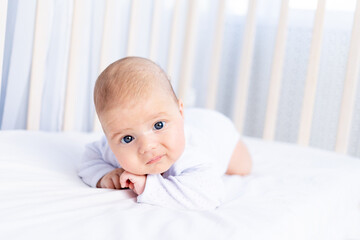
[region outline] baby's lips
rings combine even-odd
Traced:
[[[153,158],[146,163],[147,164],[151,164],[157,162],[161,160],[165,154],[161,154],[163,155],[159,155]]]

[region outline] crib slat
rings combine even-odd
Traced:
[[[8,0],[0,0],[0,98],[1,96],[2,77],[3,62],[5,38],[6,28],[7,10]]]
[[[344,82],[344,86],[341,106],[339,119],[338,126],[336,142],[335,151],[342,153],[346,153],[348,149],[350,139],[350,135],[352,118],[354,110],[354,106],[356,98],[356,92],[359,72],[360,60],[360,44],[359,46],[360,38],[360,0],[358,0],[357,3],[354,18],[351,41],[350,43],[348,60],[347,67],[346,77]]]
[[[101,73],[107,66],[110,62],[110,58],[109,54],[111,46],[111,36],[112,30],[111,26],[113,23],[113,12],[116,8],[116,0],[109,0],[105,1],[105,12],[104,16],[103,29],[101,47],[100,59],[99,68],[99,73]],[[93,122],[93,132],[97,132],[101,131],[101,125],[99,121],[98,117],[95,110]]]
[[[252,64],[253,54],[253,50],[254,40],[256,28],[256,14],[257,0],[249,0],[247,13],[246,22],[244,33],[244,38],[241,50],[242,52],[241,56],[241,60],[239,68],[239,75],[237,81],[236,93],[235,97],[233,113],[233,120],[239,132],[242,133],[245,119],[246,108],[248,95],[248,89],[249,83]]]
[[[112,29],[111,25],[115,23],[111,22],[114,20],[113,17],[113,12],[116,8],[116,0],[108,0],[104,2],[105,6],[105,10],[104,16],[103,27],[101,47],[100,60],[99,73],[103,71],[107,66],[110,62],[110,58],[109,53],[110,53],[112,44],[111,43],[111,37]]]
[[[65,98],[64,116],[63,123],[63,131],[69,131],[74,130],[75,126],[75,113],[76,93],[77,71],[77,67],[80,61],[80,56],[81,34],[80,36],[82,24],[81,23],[82,16],[84,13],[82,6],[82,2],[79,0],[74,0],[72,24],[69,55],[68,68],[66,89]]]
[[[152,19],[151,33],[150,48],[150,53],[149,55],[151,60],[155,61],[157,60],[158,52],[159,34],[161,15],[161,0],[154,0],[153,14]]]
[[[287,31],[287,24],[288,14],[289,0],[282,0],[279,20],[273,59],[269,90],[268,97],[266,115],[263,138],[267,140],[273,140],[275,136],[276,124],[277,116],[281,85],[283,65],[284,61],[286,43]]]
[[[189,0],[188,2],[189,6],[186,26],[186,30],[184,44],[184,51],[182,59],[182,65],[178,91],[179,98],[183,100],[185,105],[192,105],[193,103],[191,97],[191,86],[193,69],[195,57],[196,26],[197,0]]]
[[[224,29],[225,12],[226,6],[226,0],[219,0],[217,20],[215,33],[215,37],[213,47],[213,52],[210,70],[208,90],[207,97],[207,108],[215,109],[216,105],[216,98],[218,85],[219,77],[221,62],[221,57],[223,41]]]
[[[130,17],[129,28],[127,54],[129,56],[135,55],[134,54],[135,50],[136,28],[138,27],[138,23],[137,10],[141,8],[139,0],[132,0]]]
[[[175,53],[177,49],[178,44],[179,34],[178,27],[180,19],[180,6],[181,0],[176,0],[173,11],[173,15],[171,29],[168,55],[167,62],[167,72],[170,77],[170,79],[173,79],[175,75],[175,67],[174,65]]]
[[[313,31],[312,36],[312,40],[309,59],[308,65],[307,76],[305,84],[304,97],[302,107],[300,123],[299,131],[298,136],[298,144],[304,145],[308,145],[310,140],[312,121],[314,106],[315,102],[316,90],[320,58],[321,54],[321,50],[323,30],[326,0],[318,0],[317,10],[316,11]]]
[[[38,0],[36,8],[36,16],[34,33],[33,50],[32,62],[31,69],[30,84],[28,105],[27,126],[27,130],[39,130],[40,125],[41,107],[43,84],[44,79],[46,62],[47,47],[47,37],[49,33],[49,27],[48,25],[50,18],[51,1],[43,0]]]
[[[111,58],[109,54],[111,50],[112,43],[111,45],[111,39],[113,19],[113,13],[116,8],[116,1],[118,0],[108,0],[104,2],[105,6],[104,20],[103,23],[103,30],[101,44],[100,62],[99,65],[99,74],[107,67],[111,60]],[[96,132],[101,131],[101,126],[97,115],[95,111],[93,121],[93,132]]]

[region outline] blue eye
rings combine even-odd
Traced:
[[[154,129],[156,130],[159,130],[163,128],[165,124],[166,123],[162,121],[158,121],[160,122],[156,122],[154,125]]]
[[[121,143],[127,144],[131,142],[131,141],[135,139],[131,136],[129,135],[127,135],[121,139]]]

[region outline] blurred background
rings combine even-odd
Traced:
[[[359,48],[356,42],[360,26],[357,16],[359,1],[355,0],[138,0],[37,0],[0,0],[0,65],[1,69],[0,122],[1,130],[24,129],[50,131],[91,131],[100,129],[94,111],[92,96],[94,83],[99,73],[110,63],[125,56],[140,56],[152,59],[167,72],[178,96],[184,100],[187,107],[202,107],[216,109],[233,119],[242,135],[305,145],[341,152],[360,157],[360,119]]]

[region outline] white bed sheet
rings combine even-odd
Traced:
[[[113,190],[88,188],[76,175],[76,164],[84,148],[84,144],[97,138],[97,135],[82,133],[54,133],[19,131],[0,131],[0,239],[248,239],[302,239],[327,240],[360,239],[360,159],[325,151],[282,143],[275,143],[249,138],[243,138],[253,157],[254,164],[253,173],[247,177],[224,177],[227,184],[228,201],[219,208],[212,211],[192,211],[176,210],[136,203],[134,194],[129,190]]]

